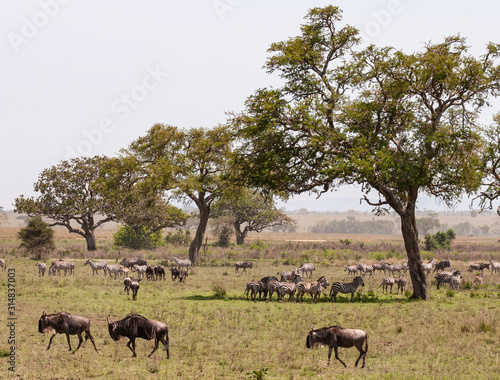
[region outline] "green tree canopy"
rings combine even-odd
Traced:
[[[52,221],[50,226],[60,225],[66,227],[69,232],[78,234],[85,238],[88,250],[97,250],[94,232],[96,228],[114,219],[114,213],[108,213],[106,201],[94,186],[101,173],[102,167],[107,158],[102,156],[96,156],[89,158],[77,158],[62,162],[43,171],[34,185],[34,190],[41,195],[26,198],[22,195],[15,200],[15,212],[28,214],[30,216],[44,216]],[[100,214],[100,220],[96,217]]]
[[[212,207],[212,215],[214,218],[223,217],[230,217],[236,234],[237,244],[243,244],[246,237],[250,231],[260,232],[267,228],[277,226],[294,224],[295,222],[292,218],[288,217],[284,211],[277,209],[271,197],[262,195],[249,189],[245,189],[241,191],[221,197]]]
[[[481,153],[483,148],[478,119],[481,110],[488,102],[489,97],[498,95],[500,74],[498,45],[491,43],[487,46],[485,54],[477,58],[469,54],[464,38],[450,37],[439,43],[427,44],[421,52],[407,54],[394,48],[370,46],[360,51],[352,48],[359,42],[357,29],[349,26],[340,27],[341,11],[336,6],[310,9],[299,36],[271,45],[266,66],[269,73],[277,73],[284,82],[280,88],[258,90],[247,99],[245,111],[232,118],[242,140],[237,159],[242,175],[253,185],[292,194],[310,191],[321,193],[343,184],[360,184],[366,202],[382,212],[392,209],[401,217],[401,227],[409,264],[414,297],[428,299],[425,276],[422,270],[415,213],[418,197],[421,192],[431,195],[450,205],[464,194],[474,194],[481,182]]]
[[[198,261],[199,250],[202,244],[210,215],[210,208],[212,204],[230,184],[225,178],[233,141],[232,133],[226,126],[219,126],[211,129],[197,128],[185,130],[172,126],[157,124],[150,129],[146,135],[133,142],[127,149],[122,151],[124,158],[131,157],[140,163],[139,172],[147,178],[147,186],[154,188],[158,191],[169,192],[176,198],[185,202],[193,202],[199,210],[200,221],[189,249],[189,257],[194,264]]]

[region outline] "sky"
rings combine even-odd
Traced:
[[[134,1],[130,0],[84,1],[68,0],[4,1],[0,2],[0,76],[1,135],[0,160],[0,206],[11,211],[15,197],[34,195],[33,185],[43,170],[64,160],[81,156],[114,155],[159,122],[183,128],[215,126],[227,120],[227,113],[243,110],[245,99],[260,88],[279,84],[279,79],[263,70],[270,44],[298,35],[308,9],[333,4],[343,9],[343,22],[359,29],[365,45],[391,46],[408,52],[421,51],[426,42],[440,42],[446,36],[459,34],[466,38],[473,55],[483,54],[487,42],[500,37],[498,22],[500,3],[493,1],[455,1],[365,0],[349,1],[281,0],[238,0]],[[289,209],[331,210],[368,209],[358,202],[362,195],[358,188],[342,188],[317,199],[301,195],[282,205]],[[423,197],[419,208],[444,208]],[[484,123],[490,123],[492,114],[498,112],[498,108],[485,111]]]

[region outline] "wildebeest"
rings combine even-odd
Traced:
[[[137,294],[140,286],[139,283],[142,280],[135,280],[135,279],[131,281],[130,288],[132,291],[133,300],[136,300],[137,298]]]
[[[97,349],[93,338],[90,332],[90,323],[89,319],[80,316],[72,315],[66,312],[60,312],[56,314],[51,314],[47,315],[44,311],[39,321],[38,330],[41,334],[47,332],[52,334],[47,349],[50,349],[51,343],[55,335],[59,333],[62,334],[66,334],[69,350],[72,351],[69,335],[78,335],[79,343],[75,352],[79,349],[83,342],[82,333],[85,332],[85,342],[89,337],[96,351]]]
[[[46,264],[44,263],[37,263],[36,266],[38,267],[39,273],[39,277],[44,276],[44,275],[46,271]]]
[[[187,269],[183,268],[181,270],[180,268],[179,281],[180,282],[181,282],[187,278],[188,277],[188,273]]]
[[[120,263],[120,265],[125,266],[123,267],[131,268],[135,265],[147,265],[147,263],[145,260],[138,258],[133,258],[129,259],[123,259]]]
[[[171,277],[174,282],[176,278],[177,279],[180,275],[180,270],[176,267],[171,267],[170,269],[171,273]]]
[[[154,266],[152,265],[148,265],[147,264],[145,273],[146,275],[146,279],[149,280],[155,280],[154,270]]]
[[[468,271],[470,272],[477,271],[481,271],[484,275],[484,269],[490,269],[490,264],[488,263],[479,263],[475,264],[471,264],[469,267]]]
[[[154,268],[154,272],[156,279],[156,280],[161,279],[165,280],[165,267],[162,265],[156,265]]]
[[[246,273],[246,269],[248,268],[252,268],[253,266],[252,262],[245,261],[243,262],[238,262],[234,264],[235,266],[235,273],[239,273],[239,269],[243,269],[242,273]]]
[[[434,269],[432,273],[437,272],[438,274],[440,269],[442,272],[445,268],[449,268],[450,267],[450,263],[449,260],[443,260],[434,265],[436,266],[434,268]]]
[[[363,360],[362,368],[364,368],[366,356],[368,348],[368,335],[365,331],[357,329],[348,329],[337,326],[333,326],[314,330],[313,327],[308,334],[306,340],[306,347],[309,348],[324,345],[329,346],[328,357],[328,364],[329,366],[332,350],[333,348],[335,351],[335,358],[341,362],[346,368],[346,364],[338,357],[338,347],[350,348],[350,347],[354,346],[359,350],[360,354],[355,363],[356,368],[361,357]],[[363,350],[363,343],[365,343],[365,347]]]
[[[151,353],[147,356],[150,357],[158,349],[159,341],[163,344],[167,354],[167,359],[169,359],[169,344],[168,329],[167,325],[159,321],[151,320],[139,315],[130,315],[121,320],[114,322],[108,320],[108,330],[111,337],[114,341],[117,341],[124,337],[130,338],[127,347],[133,352],[133,357],[137,356],[135,349],[135,339],[140,338],[148,340],[155,339],[155,346]]]

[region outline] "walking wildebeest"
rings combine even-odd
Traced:
[[[130,338],[127,347],[133,352],[133,357],[137,357],[135,350],[135,338],[141,338],[147,340],[155,339],[155,346],[152,352],[147,356],[150,357],[158,348],[159,342],[161,341],[167,353],[167,359],[169,359],[169,345],[168,328],[166,324],[158,321],[148,319],[136,314],[134,315],[129,315],[123,319],[115,322],[108,321],[108,330],[111,337],[114,341],[117,341],[124,337]]]
[[[180,276],[180,270],[176,267],[171,267],[170,269],[171,273],[171,277],[173,281]]]
[[[54,314],[47,315],[44,311],[39,321],[38,330],[41,334],[47,332],[52,334],[47,349],[50,349],[51,343],[56,334],[66,334],[67,340],[69,347],[69,351],[72,351],[69,335],[78,335],[79,341],[78,348],[73,352],[75,352],[79,349],[83,342],[82,333],[85,332],[85,342],[89,337],[96,351],[97,349],[93,338],[90,332],[90,323],[89,319],[80,316],[72,315],[66,312],[61,312]]]
[[[439,273],[439,270],[444,271],[444,269],[449,268],[450,266],[450,261],[448,260],[443,260],[434,265],[436,266],[434,268],[434,269],[432,273],[436,273],[435,272]]]
[[[239,273],[239,269],[243,269],[243,273],[246,273],[246,269],[248,268],[252,268],[253,266],[252,262],[245,261],[243,262],[238,262],[234,264],[235,268],[235,273]]]
[[[140,286],[139,283],[142,280],[132,280],[131,284],[130,285],[130,289],[132,290],[133,300],[136,300],[137,298],[137,294]]]
[[[368,336],[365,331],[357,329],[348,329],[337,326],[333,326],[314,330],[312,327],[307,336],[306,343],[307,348],[315,347],[325,345],[329,347],[328,358],[328,364],[329,366],[332,350],[333,348],[335,351],[335,358],[341,362],[346,368],[346,364],[338,357],[338,347],[350,348],[350,347],[355,346],[360,353],[360,354],[354,365],[357,367],[359,360],[363,358],[362,368],[364,368],[366,356],[368,348]],[[363,349],[363,343],[366,342],[364,350]]]
[[[145,260],[138,258],[133,258],[129,259],[123,259],[120,263],[120,265],[125,266],[123,267],[131,268],[135,265],[147,265],[147,263]]]

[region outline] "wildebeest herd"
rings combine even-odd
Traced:
[[[331,285],[324,274],[311,282],[303,281],[303,276],[311,278],[316,268],[313,263],[307,263],[289,272],[284,271],[263,278],[259,281],[249,281],[246,285],[245,294],[256,302],[257,298],[272,301],[272,296],[276,292],[278,301],[288,300],[303,301],[304,294],[309,294],[314,304],[318,302],[324,290]],[[392,292],[392,286],[397,285],[397,294],[403,294],[407,281],[405,277],[408,271],[408,264],[391,264],[387,263],[365,264],[360,262],[356,265],[344,265],[347,277],[354,276],[351,282],[332,282],[329,294],[329,300],[336,302],[338,293],[350,294],[350,301],[354,302],[354,295],[360,286],[364,286],[366,277],[373,277],[377,271],[384,274],[380,286],[385,293]],[[107,320],[109,336],[115,341],[125,337],[129,339],[127,346],[136,358],[135,339],[140,338],[154,341],[154,347],[148,357],[154,354],[160,342],[170,358],[168,328],[165,323],[149,319],[137,314],[130,314],[121,320],[113,321]],[[99,270],[111,278],[124,275],[124,292],[128,294],[132,290],[132,299],[136,300],[141,281],[165,280],[166,268],[162,265],[149,265],[144,259],[124,259],[118,264],[109,265],[105,262],[96,262],[90,259],[86,260],[84,264],[92,268],[92,276],[99,275]],[[368,348],[368,334],[361,330],[332,326],[319,329],[311,328],[306,338],[306,347],[310,348],[323,345],[329,347],[328,356],[328,365],[333,351],[337,360],[346,365],[338,356],[338,347],[356,347],[360,354],[356,361],[355,366],[363,359],[362,367],[364,367]],[[58,334],[65,334],[71,352],[70,335],[78,335],[79,343],[74,352],[78,351],[84,341],[90,340],[95,350],[98,350],[90,330],[90,319],[65,312],[47,315],[44,310],[38,324],[38,332],[52,334],[46,350],[50,349],[53,338]],[[436,263],[433,259],[426,263],[422,263],[422,270],[429,275],[435,274],[437,289],[444,284],[449,284],[451,289],[458,289],[462,281],[462,272],[456,269],[445,270],[451,266],[447,259]],[[172,280],[184,281],[188,276],[188,271],[191,267],[191,262],[174,257],[170,260],[176,264],[169,268]],[[500,263],[491,262],[471,264],[466,271],[477,272],[473,282],[482,285],[484,277],[484,269],[491,270],[492,274],[500,271]],[[48,276],[62,275],[74,275],[75,264],[62,260],[54,260],[48,270]],[[252,262],[244,261],[234,264],[236,273],[241,274],[254,267]],[[44,263],[37,263],[39,277],[44,277],[48,266]],[[0,258],[0,268],[6,271],[6,261]],[[130,272],[137,273],[137,278],[129,276]],[[386,274],[397,275],[397,277],[385,277]]]

